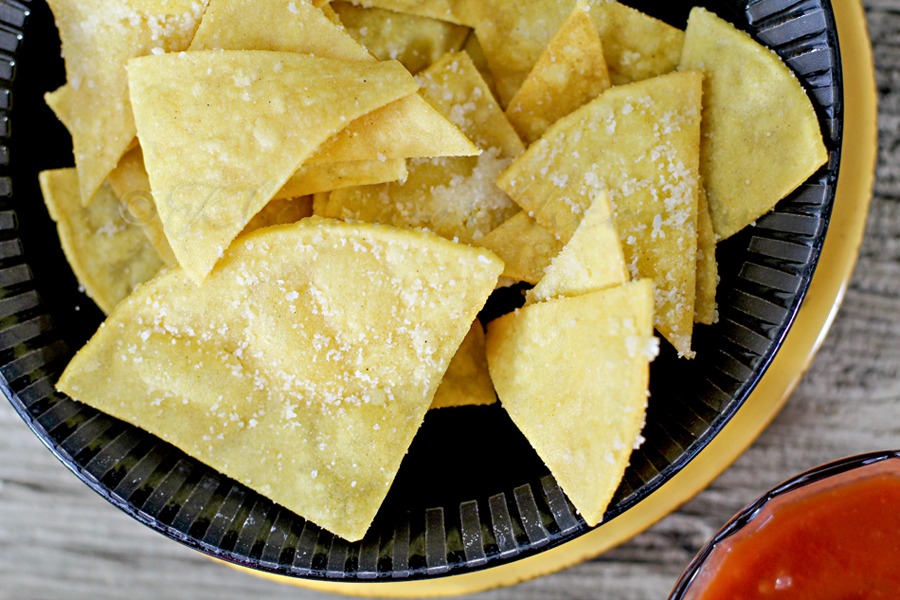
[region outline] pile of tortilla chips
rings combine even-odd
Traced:
[[[73,397],[154,433],[208,464],[349,541],[361,539],[370,526],[428,409],[501,402],[589,525],[599,524],[639,441],[647,404],[649,365],[659,350],[654,328],[688,359],[694,323],[715,323],[716,243],[751,223],[810,176],[827,158],[813,107],[790,70],[773,54],[707,10],[695,8],[684,32],[619,3],[600,0],[368,0],[350,3],[310,0],[50,0],[63,43],[68,82],[46,100],[72,134],[76,167],[42,172],[41,186],[67,257],[85,290],[110,317],[64,371],[57,387]],[[476,318],[494,288],[517,282],[532,284],[523,306],[484,324]]]

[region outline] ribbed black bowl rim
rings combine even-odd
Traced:
[[[784,482],[767,492],[745,507],[718,531],[693,559],[673,589],[668,600],[682,600],[685,596],[702,568],[717,546],[738,533],[746,526],[750,524],[769,502],[807,486],[848,472],[863,467],[894,459],[900,459],[900,450],[877,451],[845,458],[816,467]]]
[[[10,106],[15,91],[16,63],[24,46],[28,17],[42,4],[0,0],[0,390],[44,445],[88,486],[135,519],[175,540],[217,558],[280,575],[346,582],[401,581],[461,574],[508,563],[561,545],[592,530],[575,511],[545,468],[497,493],[443,505],[420,506],[378,517],[364,540],[349,544],[219,474],[149,434],[81,405],[54,390],[54,383],[74,351],[60,335],[29,265],[29,247],[20,240],[30,224],[18,222],[26,203],[40,203],[40,198],[14,195],[10,158]],[[752,227],[719,244],[717,255],[720,265],[719,324],[695,329],[694,345],[700,359],[679,362],[669,347],[654,364],[645,444],[632,455],[631,465],[604,519],[608,522],[659,488],[704,449],[734,415],[762,377],[783,342],[805,296],[821,252],[837,186],[843,123],[842,73],[836,26],[830,0],[734,0],[709,7],[776,51],[794,71],[809,93],[820,119],[830,162]],[[15,123],[20,136],[40,134],[25,123]],[[653,14],[653,3],[626,2]]]

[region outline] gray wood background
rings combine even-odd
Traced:
[[[875,188],[866,235],[852,284],[824,347],[785,408],[757,442],[704,492],[642,534],[597,559],[517,586],[473,595],[474,600],[498,600],[510,598],[637,600],[665,598],[686,565],[707,539],[746,503],[790,476],[824,462],[867,451],[900,447],[900,0],[864,0],[874,49],[879,97],[879,155]],[[233,600],[249,598],[327,600],[328,595],[266,581],[222,566],[145,528],[111,506],[71,475],[38,441],[5,402],[0,402],[0,600],[141,600],[148,599]]]

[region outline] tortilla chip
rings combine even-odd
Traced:
[[[589,14],[590,8],[583,0],[579,0],[575,8],[550,41],[527,78],[509,104],[506,114],[513,126],[525,142],[529,144],[540,138],[550,125],[595,98],[610,86],[610,80],[599,36]]]
[[[412,73],[416,73],[428,67],[447,53],[461,50],[470,32],[470,28],[434,19],[376,8],[366,8],[346,2],[334,2],[330,5],[338,15],[347,32],[379,60],[398,60]]]
[[[304,165],[294,173],[276,194],[274,198],[289,198],[314,194],[353,186],[377,184],[405,179],[408,175],[404,159],[325,163]]]
[[[137,145],[124,155],[110,175],[108,180],[119,200],[124,217],[128,222],[140,226],[167,267],[177,266],[178,262],[167,239],[152,196],[149,178],[144,165],[143,155],[141,147]]]
[[[474,0],[354,0],[354,3],[366,7],[373,7],[445,21],[456,24],[470,26],[474,23],[470,6]]]
[[[313,195],[313,203],[312,208],[314,216],[322,217],[326,217],[326,211],[330,196],[330,193],[326,192],[318,193]]]
[[[494,79],[489,67],[483,50],[474,31],[472,31],[466,41],[463,50],[468,54],[476,68],[490,90],[495,99],[499,101],[499,97]]]
[[[489,375],[485,350],[485,337],[483,328],[480,322],[476,320],[453,357],[435,394],[430,409],[470,405],[485,405],[495,403],[497,398]]]
[[[187,453],[332,532],[351,541],[362,538],[382,502],[453,355],[496,282],[502,264],[489,253],[450,243],[426,234],[307,218],[296,224],[263,229],[241,238],[203,285],[197,286],[178,267],[142,287],[117,309],[67,367],[57,386],[62,392],[162,437]],[[427,286],[422,285],[422,272],[433,274]]]
[[[491,250],[506,263],[502,276],[509,279],[536,284],[544,277],[545,269],[549,267],[553,258],[557,256],[564,246],[555,235],[542,227],[524,211],[520,211],[480,240],[475,245]]]
[[[191,50],[213,49],[236,50],[263,50],[299,53],[340,60],[374,62],[375,58],[346,32],[333,23],[307,0],[217,0],[208,10],[191,46]],[[477,148],[455,127],[416,95],[410,95],[349,124],[340,135],[325,143],[308,162],[315,163],[394,159],[428,156],[469,156],[478,154]],[[255,15],[252,19],[245,18],[247,14]]]
[[[470,5],[476,31],[496,81],[502,104],[507,106],[534,66],[547,44],[576,4],[576,0],[535,0],[525,3],[502,0],[480,0]],[[604,0],[588,0],[592,17],[598,29],[612,83],[617,85],[664,74],[673,70],[679,59],[683,32],[662,22],[621,4]]]
[[[46,101],[72,135],[76,167],[79,173],[80,194],[84,205],[88,203],[123,155],[136,134],[129,98],[125,63],[130,58],[150,54],[151,50],[160,51],[179,51],[188,47],[206,3],[193,0],[148,0],[138,3],[122,0],[49,0],[63,45],[68,84],[45,96]]]
[[[696,294],[694,313],[694,323],[714,324],[717,320],[716,290],[719,278],[716,256],[716,241],[714,233],[704,186],[700,185],[699,190],[697,233],[698,240]]]
[[[618,2],[605,2],[601,0],[591,1],[592,9],[591,13],[602,42],[612,84],[621,85],[667,74],[675,70],[680,58],[685,36],[683,31]]]
[[[500,177],[497,184],[542,225],[568,242],[587,208],[602,189],[608,189],[616,225],[632,279],[653,278],[655,285],[657,329],[685,356],[692,356],[690,348],[696,284],[697,219],[701,81],[699,72],[673,74],[607,90],[600,97],[559,121]]]
[[[607,191],[601,191],[596,197],[570,240],[546,270],[544,276],[528,294],[529,303],[542,301],[561,296],[577,296],[620,285],[629,280],[619,236],[613,222],[612,211]]]
[[[646,411],[650,361],[656,354],[652,330],[653,295],[651,282],[645,280],[590,294],[539,303],[508,314],[489,323],[486,344],[489,370],[503,407],[540,456],[575,507],[591,527],[599,523],[624,474],[634,444],[642,428]]]
[[[294,223],[313,215],[312,206],[313,202],[312,195],[294,198],[274,199],[267,203],[263,209],[256,214],[242,231],[242,235],[267,227]]]
[[[810,100],[792,72],[774,52],[757,43],[747,34],[702,8],[694,8],[690,14],[680,70],[698,69],[704,73],[702,126],[701,171],[706,189],[714,229],[720,240],[727,238],[762,216],[827,162],[828,154],[823,142],[818,120]]]
[[[317,146],[358,116],[415,91],[417,84],[399,62],[367,63],[330,60],[292,53],[256,51],[198,51],[171,55],[145,57],[129,61],[129,83],[138,130],[155,201],[167,237],[180,264],[196,283],[202,281],[233,239],[275,194]]]
[[[39,178],[44,200],[52,219],[56,222],[61,244],[69,264],[86,293],[105,313],[109,313],[140,284],[154,277],[164,265],[140,228],[124,220],[120,212],[118,199],[109,185],[102,185],[89,207],[82,206],[79,182],[76,168],[41,171]]]
[[[468,243],[476,242],[520,210],[494,183],[497,177],[524,148],[520,140],[484,83],[467,54],[461,52],[447,55],[420,75],[422,96],[456,125],[485,152],[479,157],[447,157],[432,159],[411,159],[408,164],[409,175],[404,182],[337,190],[331,194],[327,216],[337,218],[376,222],[410,228],[424,227],[444,237]]]

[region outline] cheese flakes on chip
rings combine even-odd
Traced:
[[[233,239],[275,194],[317,146],[356,117],[415,91],[416,83],[400,63],[362,63],[316,58],[294,53],[255,51],[199,51],[131,59],[129,63],[129,83],[141,144],[155,202],[168,239],[181,266],[196,283],[202,281]]]
[[[655,283],[657,329],[685,356],[692,356],[690,347],[696,286],[697,219],[701,84],[699,72],[671,74],[608,90],[597,99],[557,122],[499,177],[497,184],[542,225],[568,242],[586,210],[602,190],[608,190],[614,217],[631,278],[650,277]]]
[[[377,160],[306,164],[295,172],[275,195],[275,199],[296,197],[361,185],[370,185],[400,180],[404,180],[408,174],[405,161],[401,159],[381,161]]]
[[[381,9],[356,6],[348,2],[334,2],[329,4],[338,15],[347,32],[379,60],[397,60],[414,74],[426,68],[441,58],[445,53],[460,51],[470,32],[469,28],[435,19]]]
[[[330,217],[383,223],[401,227],[423,227],[449,239],[457,239],[465,243],[476,242],[520,210],[494,183],[497,177],[525,148],[478,73],[467,54],[461,52],[447,55],[417,77],[422,83],[420,94],[459,128],[484,151],[479,157],[441,157],[430,159],[411,159],[408,164],[409,176],[402,182],[337,190],[332,193],[326,215]]]
[[[528,294],[529,303],[542,301],[561,296],[575,296],[597,291],[626,283],[629,279],[618,234],[612,219],[612,211],[607,191],[601,191],[596,197],[570,240],[546,270],[544,276]]]
[[[495,403],[497,398],[489,375],[485,350],[485,337],[483,328],[480,322],[476,320],[453,357],[431,404],[430,409],[470,405],[485,405]]]
[[[117,198],[110,186],[102,185],[88,207],[82,206],[79,182],[76,168],[41,171],[39,178],[44,200],[51,217],[56,223],[60,241],[67,259],[78,280],[89,297],[108,315],[137,285],[154,277],[164,265],[140,228],[123,219]]]
[[[716,259],[716,242],[708,205],[705,189],[701,184],[699,188],[698,218],[697,231],[698,240],[697,261],[697,282],[694,319],[696,323],[709,324],[715,323],[717,319],[716,290],[718,283],[718,267]]]
[[[307,0],[213,0],[191,46],[191,50],[213,49],[234,50],[261,50],[302,53],[330,59],[366,62],[375,62],[375,58],[345,31],[330,20]],[[477,148],[455,127],[416,95],[409,95],[349,124],[341,134],[323,144],[309,162],[316,163],[390,159],[430,156],[466,156],[479,154]]]
[[[827,162],[828,154],[823,142],[818,120],[810,100],[791,70],[772,51],[757,43],[747,34],[702,8],[693,8],[689,17],[680,70],[698,69],[704,73],[701,155],[701,173],[704,179],[714,229],[720,240],[727,238],[762,216]]]
[[[534,66],[547,44],[574,7],[577,0],[534,0],[526,3],[503,0],[480,0],[471,4],[471,8],[475,29],[496,81],[502,104],[507,106]],[[664,74],[674,70],[680,55],[683,32],[647,15],[618,3],[605,0],[588,0],[592,18],[598,30],[612,83],[617,85]]]
[[[550,125],[595,98],[611,85],[599,36],[589,13],[590,7],[583,0],[579,0],[575,8],[550,41],[527,78],[509,104],[506,114],[510,122],[525,142],[529,144],[538,139]]]
[[[353,225],[309,218],[299,223],[262,229],[244,237],[228,251],[221,263],[199,287],[177,267],[140,288],[116,310],[67,367],[57,387],[74,398],[162,437],[191,455],[348,541],[362,538],[382,502],[453,355],[497,281],[502,265],[491,253],[455,244],[428,234],[367,225]]]
[[[589,525],[598,525],[623,476],[632,448],[644,424],[650,363],[657,348],[652,334],[653,292],[649,279],[590,294],[538,303],[503,316],[489,323],[486,344],[489,369],[502,405],[548,467],[560,486]]]
[[[456,24],[471,26],[473,22],[472,10],[469,5],[480,0],[354,0],[354,3],[366,7],[378,8],[445,21]]]
[[[171,267],[179,264],[167,239],[152,196],[149,178],[144,165],[143,155],[141,147],[137,145],[123,156],[114,170],[110,173],[108,181],[117,196],[128,221],[140,226],[167,267]]]
[[[545,269],[550,266],[551,260],[559,254],[563,245],[555,235],[542,227],[524,211],[520,211],[477,242],[478,246],[491,250],[505,262],[503,274],[504,278],[536,284],[544,277]]]
[[[46,102],[67,128],[72,136],[75,161],[79,174],[80,192],[83,204],[87,205],[134,139],[136,132],[129,99],[125,64],[128,59],[148,54],[152,51],[176,51],[185,49],[190,42],[206,4],[193,0],[147,0],[140,2],[124,0],[49,0],[62,41],[68,83],[45,97]]]

